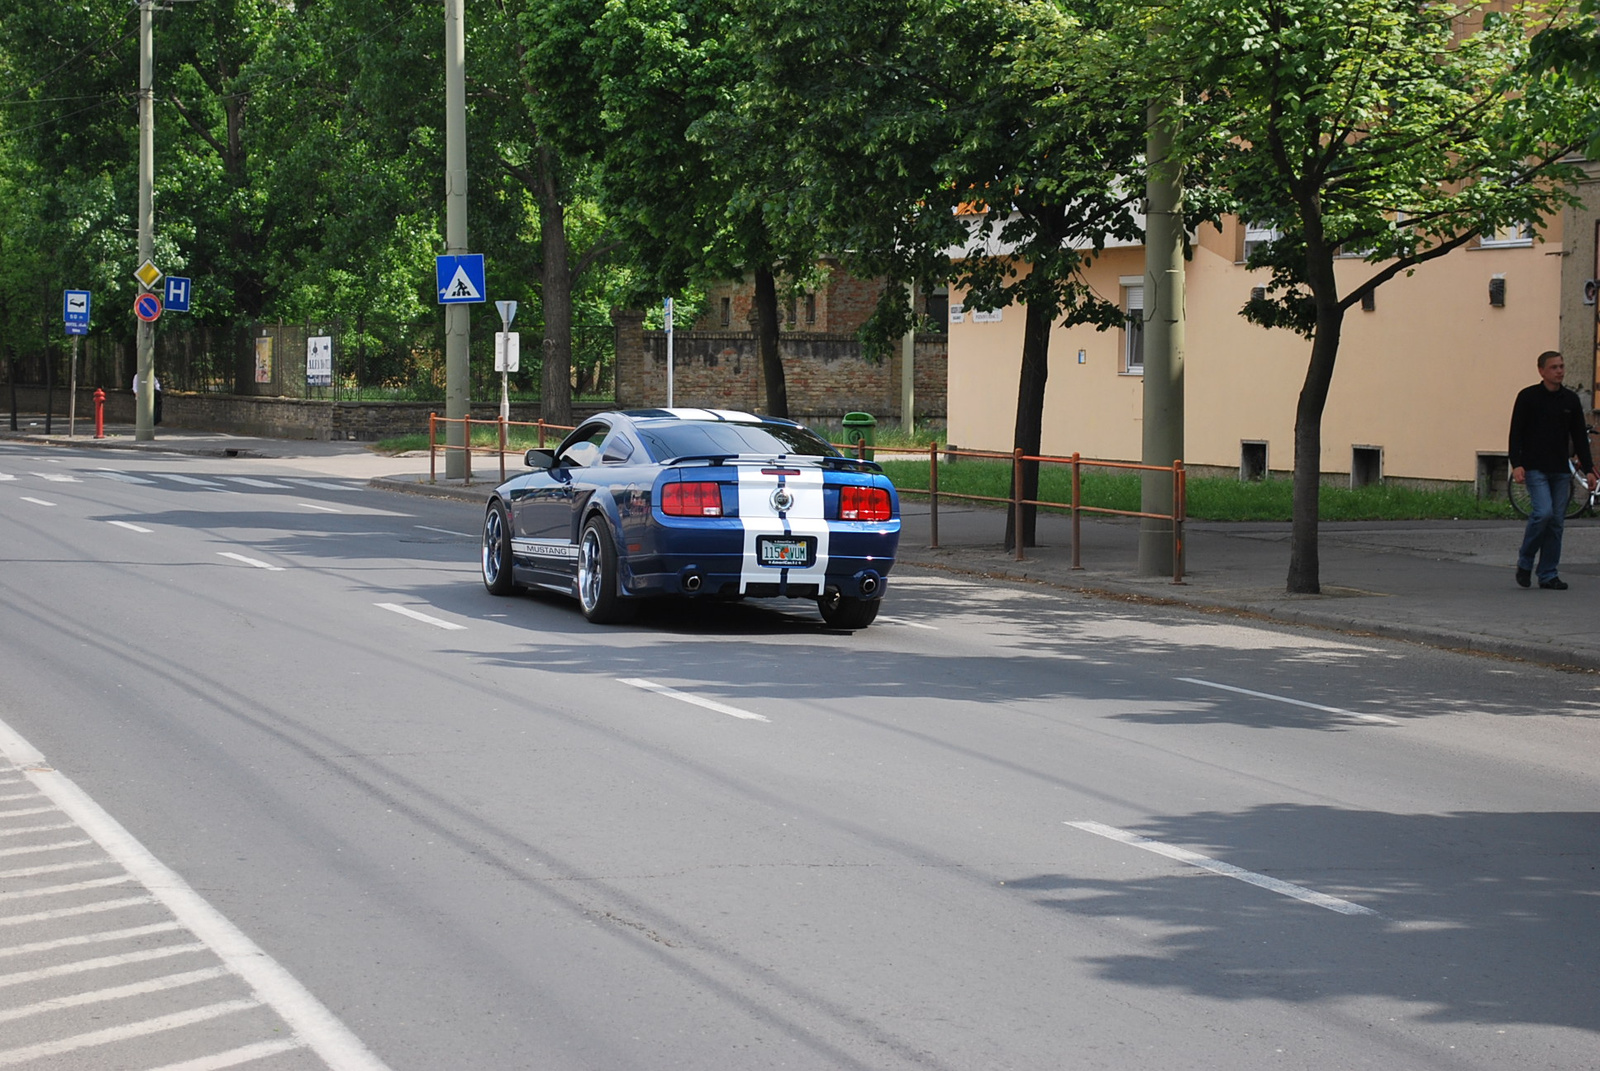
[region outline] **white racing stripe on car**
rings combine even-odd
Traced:
[[[823,508],[823,472],[818,468],[802,467],[797,475],[781,476],[765,474],[756,466],[740,466],[738,487],[739,515],[744,531],[744,553],[740,584],[742,594],[751,583],[775,583],[785,578],[790,584],[824,584],[829,555],[829,531]],[[758,536],[814,536],[817,541],[817,553],[813,565],[806,569],[786,568],[761,565],[757,553]],[[781,484],[794,498],[792,506],[781,514],[771,500]]]

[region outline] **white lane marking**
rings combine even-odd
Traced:
[[[261,1002],[251,999],[240,999],[211,1005],[116,1027],[0,1052],[0,1066],[11,1066],[45,1057],[108,1044],[180,1028],[226,1015],[259,1007]]]
[[[222,479],[241,484],[254,487],[273,489],[291,489],[288,485],[249,477],[235,476],[223,476]]]
[[[208,951],[208,946],[202,942],[195,941],[181,944],[62,964],[0,976],[0,987],[24,984],[36,981],[139,963],[191,953]]]
[[[0,811],[0,819],[5,819],[11,817],[53,812],[57,809],[53,807],[37,807],[39,808],[16,809],[6,810]]]
[[[463,533],[425,525],[414,525],[419,529],[468,538],[474,538],[474,535],[470,533]]]
[[[24,915],[0,917],[0,926],[16,926],[117,910],[127,907],[150,905],[156,902],[153,896],[144,895],[97,902],[74,907],[37,912]]]
[[[24,955],[92,944],[109,942],[173,931],[181,929],[181,925],[176,920],[88,934],[84,934],[8,947],[0,949],[0,957]]]
[[[115,520],[107,522],[113,525],[135,532],[145,534],[150,534],[152,530],[130,522]]]
[[[117,861],[169,910],[183,926],[201,940],[303,1039],[333,1071],[388,1071],[387,1067],[305,987],[199,895],[178,874],[163,864],[72,781],[45,764],[42,754],[4,722],[0,720],[0,752],[14,764],[71,819]]]
[[[164,991],[213,979],[227,976],[227,968],[218,966],[156,978],[148,981],[68,995],[0,1011],[0,1022],[10,1021],[69,1007],[76,1007]]]
[[[36,799],[40,798],[40,794],[36,792],[26,792],[22,793],[16,793],[0,795],[0,801],[11,801],[25,799]]]
[[[9,481],[13,481],[17,478],[14,474],[0,473],[0,482]]]
[[[342,513],[342,510],[317,504],[304,502],[300,502],[299,505],[306,508],[332,513]]]
[[[65,483],[70,482],[80,482],[75,476],[59,473],[54,473],[34,472],[33,475],[51,482]]]
[[[26,854],[34,854],[43,852],[64,850],[87,845],[93,842],[83,839],[78,839],[40,845],[30,845],[4,849],[0,849],[0,857],[7,857]]]
[[[154,485],[155,481],[149,480],[116,470],[102,469],[93,473],[100,477],[130,484],[147,485]]]
[[[1196,685],[1274,701],[1378,724],[1399,725],[1398,721],[1377,715],[1357,712],[1335,707],[1312,703],[1291,698],[1188,677],[1181,677],[1177,680]]]
[[[125,883],[131,880],[130,875],[123,874],[117,876],[62,885],[5,892],[0,892],[0,901],[45,896],[51,896]]]
[[[398,614],[448,630],[464,630],[466,626],[434,617],[428,615],[394,603],[375,603],[376,606]]]
[[[151,473],[161,478],[184,484],[216,489],[221,486],[215,482],[174,473]]]
[[[306,478],[290,477],[289,479],[296,484],[319,489],[348,492],[358,489],[355,487]]]
[[[895,616],[889,616],[880,614],[877,619],[878,621],[892,624],[928,630],[938,630],[938,627],[908,619]]]
[[[767,717],[690,694],[644,679],[634,678],[625,678],[618,681],[633,687],[649,691],[693,705],[741,719],[765,722],[771,722]]]
[[[22,500],[42,506],[49,507],[55,507],[56,503],[28,496],[22,496]]]
[[[197,1058],[152,1069],[152,1071],[220,1071],[281,1053],[305,1047],[298,1039],[281,1039],[260,1042],[204,1057]]]
[[[272,571],[284,571],[282,567],[236,553],[232,552],[218,552],[220,556],[238,561],[256,568]]]
[[[60,823],[58,824],[31,826],[5,830],[0,830],[0,837],[16,836],[41,832],[47,832],[71,829],[76,829],[71,823]]]
[[[48,864],[31,867],[0,871],[0,879],[7,879],[38,876],[45,874],[102,867],[109,865],[108,860],[97,860],[77,861],[66,863]]]
[[[1348,915],[1382,916],[1373,909],[1301,886],[1247,870],[1185,849],[1149,839],[1121,829],[1090,821],[1073,821],[1064,823],[1074,828],[1148,851],[1224,876],[1232,878],[1329,910]]]

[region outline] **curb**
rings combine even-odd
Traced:
[[[246,447],[186,446],[181,439],[165,439],[148,443],[121,438],[87,439],[53,435],[40,435],[4,430],[0,432],[0,440],[21,442],[44,446],[175,454],[208,457],[269,459],[284,456]]]

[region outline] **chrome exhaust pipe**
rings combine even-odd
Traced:
[[[877,593],[880,585],[880,580],[876,574],[869,573],[862,577],[860,583],[860,592],[863,597],[870,597]]]
[[[681,584],[684,591],[691,594],[698,592],[702,585],[702,577],[696,573],[691,573],[684,577]]]

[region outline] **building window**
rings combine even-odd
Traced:
[[[1532,246],[1534,239],[1534,233],[1531,224],[1526,222],[1519,222],[1504,226],[1483,234],[1480,239],[1480,248],[1496,248],[1526,246]]]
[[[925,299],[926,314],[932,330],[942,332],[946,331],[950,316],[950,306],[948,288],[941,286],[927,293]]]
[[[791,328],[795,327],[797,314],[797,299],[792,294],[787,298],[786,305],[786,317],[787,325]]]
[[[1124,285],[1124,356],[1123,373],[1133,375],[1142,375],[1144,370],[1144,288],[1142,283],[1136,285]]]
[[[731,326],[731,299],[728,297],[722,297],[720,304],[720,325],[725,328]]]
[[[1247,262],[1255,249],[1281,237],[1281,232],[1273,227],[1257,222],[1247,222],[1244,229],[1243,258]]]
[[[816,322],[817,305],[815,293],[807,293],[805,303],[805,321],[807,325],[814,325]]]

